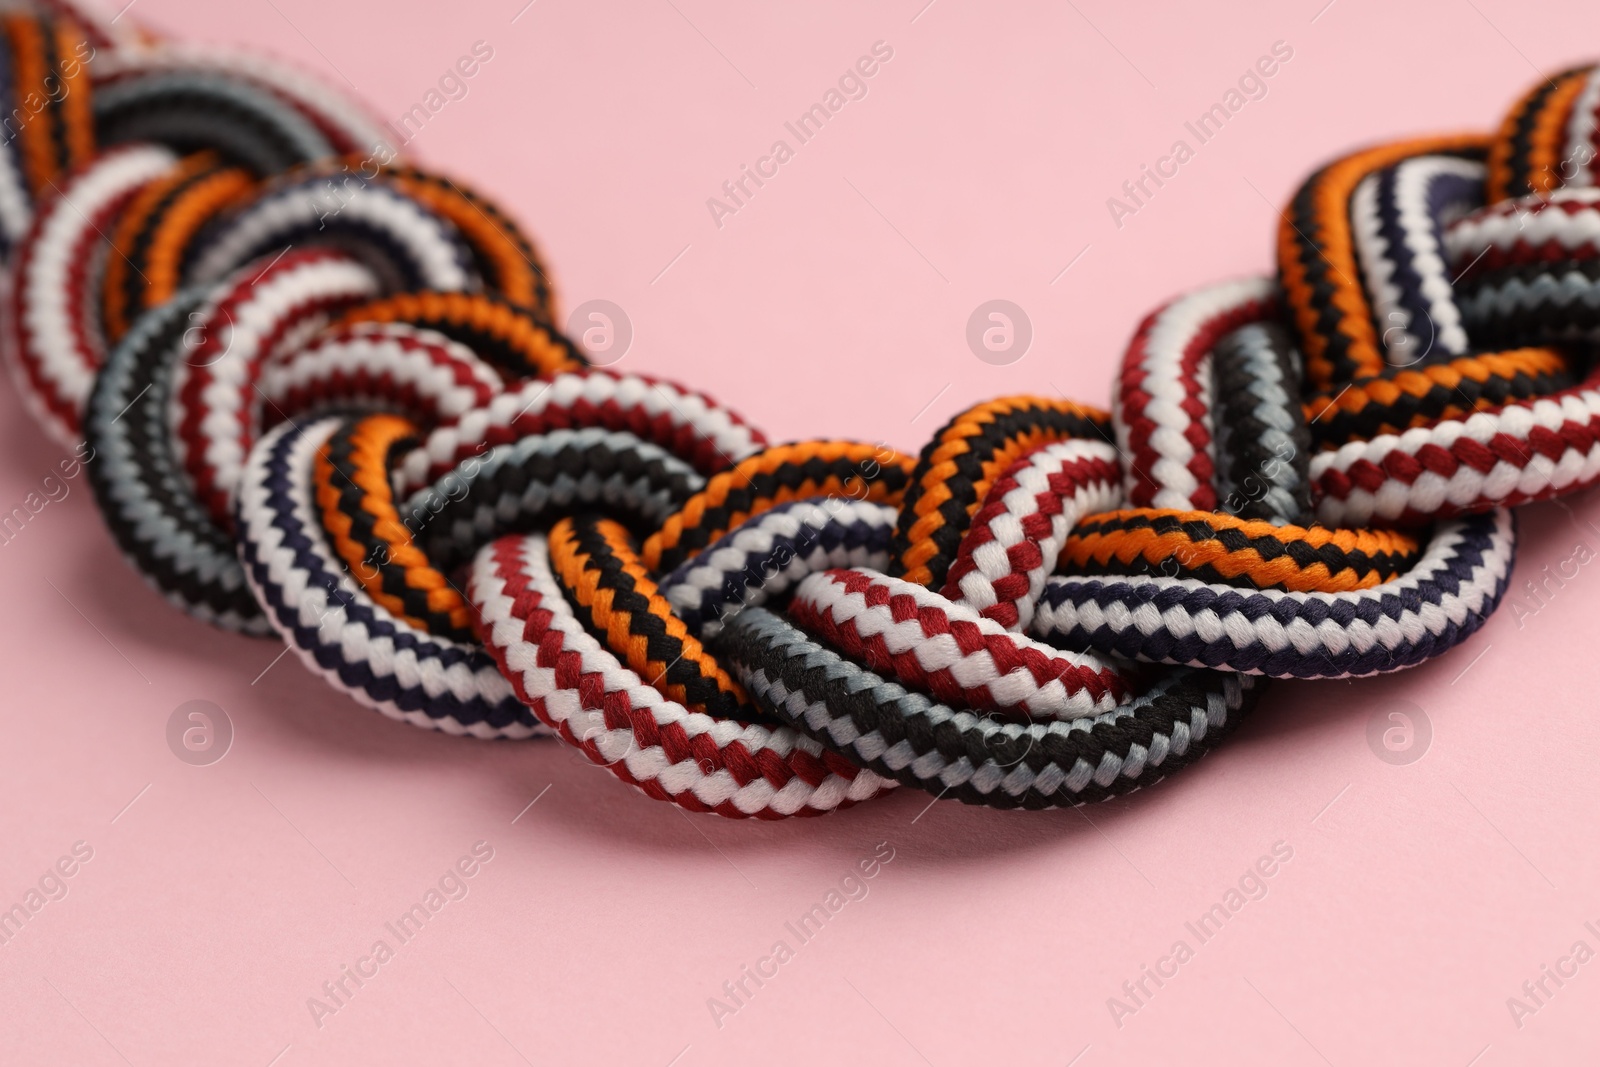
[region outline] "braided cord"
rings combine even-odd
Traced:
[[[479,633],[523,703],[562,738],[593,762],[655,799],[669,801],[693,812],[713,812],[726,817],[771,819],[822,814],[862,801],[896,784],[856,765],[792,728],[722,721],[669,700],[623,664],[577,621],[551,571],[549,549],[543,536],[507,537],[484,547],[475,559],[471,588]]]
[[[1095,441],[1069,440],[1042,448],[1018,460],[989,489],[987,500],[974,516],[946,578],[943,594],[949,600],[963,602],[1010,631],[1025,631],[1046,578],[1054,570],[1067,534],[1081,516],[1113,507],[1120,500],[1119,470],[1113,445]]]
[[[547,319],[554,313],[548,278],[531,241],[522,233],[516,223],[489,201],[473,193],[452,180],[432,175],[413,167],[389,167],[384,170],[397,187],[453,223],[470,243],[479,272],[494,291],[513,307],[525,309]]]
[[[368,590],[373,599],[408,624],[459,639],[470,637],[468,609],[463,597],[411,542],[411,537],[393,503],[387,475],[389,452],[408,448],[416,441],[417,429],[408,419],[376,414],[338,430],[317,455],[315,479],[318,504],[334,550]]]
[[[744,520],[782,504],[807,497],[836,496],[872,502],[898,503],[906,493],[913,469],[911,460],[894,453],[886,454],[877,446],[853,442],[824,440],[769,447],[712,476],[704,487],[645,542],[640,556],[652,570],[672,570]]]
[[[103,301],[103,319],[106,336],[114,343],[128,330],[134,318],[170,299],[181,285],[183,253],[205,225],[227,209],[244,202],[256,189],[256,183],[247,170],[226,165],[211,152],[187,156],[169,174],[146,185],[126,208],[112,234],[112,250],[107,259]]]
[[[1557,170],[1565,137],[1565,121],[1586,80],[1586,69],[1575,68],[1544,79],[1513,105],[1503,121],[1488,154],[1487,198],[1493,201],[1549,192],[1561,183]]]
[[[1515,554],[1513,505],[1600,483],[1600,66],[1561,71],[1520,97],[1494,134],[1424,137],[1355,151],[1317,170],[1294,194],[1277,233],[1277,278],[1245,277],[1170,298],[1137,324],[1105,410],[1025,394],[976,403],[948,420],[914,456],[856,440],[772,442],[703,392],[594,366],[558,326],[553,287],[535,242],[487,197],[398,157],[387,128],[318,80],[251,56],[171,45],[57,2],[0,14],[0,100],[42,103],[0,148],[0,254],[11,277],[1,347],[29,414],[88,467],[95,500],[121,552],[161,595],[195,617],[242,634],[276,634],[333,687],[396,721],[484,739],[552,736],[648,796],[696,812],[761,819],[827,814],[901,785],[996,808],[1047,808],[1102,800],[1162,779],[1217,746],[1251,708],[1267,677],[1344,678],[1409,668],[1475,634],[1504,595]]]
[[[717,718],[748,722],[760,718],[743,691],[679,620],[639,559],[623,526],[609,519],[567,518],[558,522],[549,535],[550,566],[574,612],[586,630],[601,637],[628,667],[647,679],[668,698]]]
[[[922,451],[910,478],[895,539],[896,562],[892,572],[927,588],[942,584],[958,550],[962,533],[992,484],[1017,459],[1041,445],[1076,437],[1110,440],[1106,413],[1067,401],[1054,401],[1033,397],[1008,397],[978,405],[952,418]]]
[[[724,644],[748,690],[772,713],[873,772],[942,797],[993,807],[1038,809],[1103,801],[1154,783],[1198,759],[1225,737],[1252,707],[1261,684],[1248,676],[1184,670],[1172,672],[1150,691],[1102,715],[1043,723],[1013,723],[950,707],[881,677],[809,639],[803,632],[762,608],[738,615]]]
[[[1527,348],[1472,356],[1415,368],[1388,368],[1333,395],[1324,395],[1305,404],[1305,414],[1317,445],[1324,448],[1451,419],[1556,392],[1573,384],[1568,357],[1549,348]]]
[[[1278,235],[1279,276],[1288,309],[1306,358],[1306,373],[1312,385],[1324,391],[1351,380],[1381,374],[1386,364],[1359,281],[1361,275],[1352,238],[1348,205],[1355,188],[1370,174],[1414,156],[1460,154],[1470,158],[1485,151],[1487,139],[1475,136],[1417,138],[1358,152],[1318,170],[1303,184],[1283,216]]]
[[[1060,559],[1078,573],[1097,575],[1149,572],[1249,588],[1334,592],[1371,587],[1398,576],[1415,564],[1421,552],[1415,539],[1398,532],[1297,527],[1260,520],[1245,520],[1213,512],[1176,512],[1159,509],[1125,509],[1092,516],[1076,525]]]
[[[1254,323],[1239,328],[1219,341],[1214,353],[1215,392],[1219,403],[1217,448],[1222,459],[1217,472],[1219,509],[1240,518],[1306,526],[1310,519],[1311,499],[1309,475],[1310,431],[1299,405],[1300,358],[1286,329],[1274,323]]]
[[[440,333],[472,349],[511,377],[548,377],[562,371],[581,369],[587,363],[575,345],[521,307],[504,298],[491,294],[426,291],[393,295],[352,309],[341,318],[343,325],[370,322],[406,324]]]
[[[832,568],[861,566],[881,569],[889,563],[890,546],[898,511],[893,506],[823,496],[780,505],[748,519],[662,579],[659,588],[688,628],[706,639],[715,637],[731,617],[748,607],[757,606],[785,593],[807,575]]]

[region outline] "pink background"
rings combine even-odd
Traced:
[[[1518,1028],[1506,1001],[1580,939],[1600,950],[1600,861],[1595,857],[1599,569],[1589,565],[1536,612],[1502,610],[1465,648],[1403,676],[1275,687],[1230,745],[1162,787],[1085,812],[997,814],[905,792],[826,819],[761,826],[694,817],[643,798],[549,742],[479,743],[393,724],[322,685],[273,643],[220,634],[169,609],[118,557],[82,480],[0,551],[6,729],[0,755],[0,904],[10,905],[80,839],[94,856],[0,954],[0,1057],[7,1063],[634,1063],[655,1067],[766,1062],[1102,1064],[1144,1062],[1509,1064],[1594,1060],[1600,961],[1589,962]],[[916,449],[943,419],[977,399],[1030,390],[1104,403],[1120,349],[1140,315],[1166,296],[1215,279],[1269,270],[1276,209],[1313,165],[1354,145],[1427,131],[1490,128],[1536,75],[1600,53],[1593,5],[1553,4],[1536,20],[1508,0],[1403,5],[1362,0],[1154,6],[908,0],[767,5],[685,0],[592,4],[479,0],[438,3],[140,0],[128,15],[186,40],[240,42],[303,62],[395,118],[479,39],[495,56],[411,146],[419,161],[465,177],[525,221],[553,263],[565,307],[602,297],[625,307],[638,335],[621,368],[685,379],[738,408],[775,438],[838,434]],[[704,203],[880,39],[895,53],[856,100],[719,231]],[[1295,51],[1268,87],[1119,230],[1104,203],[1280,39]],[[495,854],[454,902],[319,1029],[305,1005],[479,839]],[[883,841],[896,858],[719,1029],[706,1002],[752,964]],[[1600,500],[1524,509],[1517,582],[1599,540]],[[0,511],[22,501],[59,458],[6,387],[0,393]],[[171,710],[192,698],[222,704],[237,729],[227,758],[200,769],[174,759],[163,733]],[[971,309],[998,296],[1027,309],[1036,337],[1022,361],[1000,368],[976,360],[962,337]],[[1380,762],[1367,742],[1368,721],[1408,701],[1432,723],[1431,749],[1409,766]],[[1279,841],[1294,855],[1208,944],[1185,930]],[[1106,1002],[1183,938],[1197,951],[1120,1027]]]

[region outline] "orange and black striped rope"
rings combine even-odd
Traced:
[[[1354,440],[1368,440],[1382,433],[1400,433],[1412,427],[1432,425],[1442,419],[1457,418],[1512,402],[1545,396],[1574,384],[1571,359],[1559,350],[1539,347],[1459,357],[1446,362],[1387,368],[1378,376],[1363,379],[1336,393],[1323,395],[1304,403],[1304,414],[1316,445],[1332,448]]]
[[[180,288],[186,251],[203,226],[227,209],[243,202],[259,187],[247,170],[226,164],[214,153],[202,152],[185,157],[171,173],[145,186],[131,201],[113,230],[103,286],[103,322],[108,341],[116,343],[139,315],[169,300]]]
[[[86,57],[92,53],[80,31],[73,23],[24,14],[8,14],[1,20],[11,53],[11,99],[18,103],[11,114],[3,116],[6,138],[18,140],[25,179],[35,197],[44,197],[65,174],[89,161],[95,150],[93,119],[87,85]]]
[[[1381,375],[1387,364],[1364,290],[1349,214],[1349,203],[1356,187],[1366,176],[1420,154],[1444,154],[1482,157],[1489,139],[1478,134],[1418,138],[1380,146],[1349,155],[1318,170],[1299,190],[1282,217],[1278,234],[1279,276],[1287,308],[1302,347],[1309,384],[1319,390],[1337,390],[1346,382]]]
[[[318,451],[315,472],[316,500],[332,547],[352,575],[378,603],[413,626],[463,640],[471,640],[471,615],[464,597],[413,542],[412,534],[396,507],[389,478],[391,457],[417,444],[418,428],[404,417],[382,414],[346,424]]]
[[[453,223],[470,247],[476,265],[489,287],[512,305],[529,310],[547,320],[553,313],[553,301],[549,279],[531,240],[492,203],[451,179],[429,174],[415,168],[396,166],[383,169],[382,174],[399,189]]]
[[[915,461],[878,445],[838,440],[815,440],[772,446],[717,474],[644,544],[641,556],[646,566],[658,572],[670,572],[699,550],[749,518],[784,503],[809,497],[830,497],[900,504],[910,480]]]
[[[1107,412],[1068,401],[1015,395],[986,402],[958,414],[939,431],[920,454],[895,534],[893,574],[933,589],[940,585],[957,554],[961,537],[994,481],[1021,456],[1039,447],[1070,438],[1113,440]]]
[[[576,615],[589,633],[600,638],[632,670],[666,697],[699,712],[743,722],[766,721],[740,686],[690,632],[663,596],[632,544],[626,529],[613,520],[587,516],[563,518],[549,533],[550,565]]]
[[[1533,194],[1544,196],[1563,184],[1562,168],[1570,163],[1563,159],[1567,137],[1566,120],[1589,75],[1589,68],[1574,68],[1542,80],[1519,99],[1502,121],[1498,134],[1489,150],[1486,195],[1489,202]]]
[[[1265,520],[1243,519],[1217,512],[1138,508],[1108,512],[1086,518],[1075,527],[1063,547],[1060,562],[1075,572],[1089,575],[1152,574],[1260,589],[1334,593],[1370,588],[1397,577],[1414,567],[1422,551],[1413,537],[1393,531],[1275,525]]]
[[[581,369],[588,364],[582,353],[569,339],[527,310],[497,296],[480,293],[459,293],[431,290],[385,297],[350,309],[341,317],[341,323],[399,323],[435,331],[467,346],[510,378],[548,377],[561,372]]]

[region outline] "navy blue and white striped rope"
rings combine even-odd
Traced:
[[[1470,347],[1453,291],[1454,270],[1444,248],[1444,233],[1449,224],[1483,205],[1486,168],[1480,161],[1453,156],[1423,155],[1369,175],[1359,183],[1351,203],[1352,230],[1368,292],[1375,327],[1392,365],[1409,366],[1426,361],[1468,354]]]
[[[243,207],[193,252],[193,261],[186,274],[197,282],[215,281],[262,256],[271,256],[311,239],[324,244],[336,240],[341,249],[356,255],[381,278],[387,291],[475,291],[482,287],[471,253],[456,228],[420,202],[388,186],[383,179],[367,179],[357,173],[334,173],[287,181]]]
[[[827,497],[797,501],[771,509],[746,521],[694,556],[661,580],[660,590],[686,625],[705,640],[718,635],[728,617],[779,597],[811,573],[835,567],[868,567],[881,570],[888,565],[898,508],[869,502]]]
[[[1035,617],[1034,631],[1041,639],[1149,662],[1203,666],[1275,677],[1316,678],[1356,677],[1411,667],[1460,643],[1481,627],[1503,596],[1511,569],[1515,539],[1512,512],[1501,508],[1493,513],[1440,523],[1418,565],[1403,576],[1372,588],[1337,594],[1252,590],[1159,576],[1118,579],[1055,577],[1049,581]]]
[[[271,623],[306,664],[338,690],[392,718],[425,727],[483,738],[523,738],[548,732],[518,698],[485,649],[430,634],[404,622],[375,602],[352,576],[330,547],[314,497],[312,470],[317,452],[346,420],[332,416],[302,427],[288,422],[267,433],[250,452],[241,484],[236,524],[240,556],[253,591]]]

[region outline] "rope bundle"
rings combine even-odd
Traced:
[[[1402,669],[1444,652],[1479,629],[1506,591],[1516,542],[1510,505],[1581,489],[1600,478],[1600,182],[1600,67],[1567,72],[1519,100],[1496,135],[1419,139],[1355,152],[1316,171],[1293,197],[1278,236],[1278,276],[1228,282],[1170,300],[1137,326],[1106,412],[1066,401],[1015,395],[955,415],[914,458],[865,441],[774,442],[710,397],[670,383],[593,367],[556,326],[548,278],[532,241],[482,196],[396,159],[379,126],[322,84],[270,63],[159,44],[55,2],[0,18],[0,106],[26,120],[0,148],[0,245],[8,270],[5,357],[30,412],[61,445],[85,449],[96,500],[123,554],[166,599],[197,618],[244,634],[278,635],[333,686],[393,719],[484,739],[553,736],[653,798],[734,818],[823,814],[903,784],[978,805],[1043,808],[1097,801],[1161,780],[1223,741],[1272,677],[1340,678]]]

